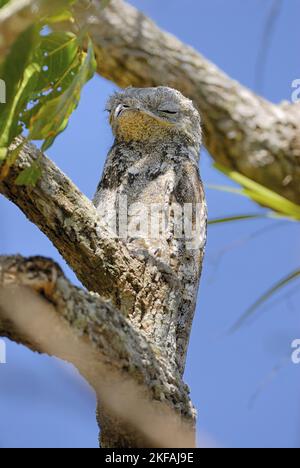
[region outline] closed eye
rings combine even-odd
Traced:
[[[159,109],[159,112],[167,114],[174,115],[178,113],[179,112],[165,109]]]

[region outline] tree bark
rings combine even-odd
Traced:
[[[189,398],[188,388],[182,381],[180,375],[172,370],[162,354],[150,344],[143,332],[137,332],[129,321],[117,310],[98,296],[73,286],[64,276],[59,266],[50,260],[41,257],[23,258],[19,256],[11,257],[0,257],[0,336],[5,336],[16,342],[24,345],[36,352],[49,354],[74,364],[95,390],[106,410],[118,415],[118,423],[122,422],[121,427],[111,426],[102,426],[102,446],[117,447],[123,446],[170,447],[194,446],[194,425],[195,413]],[[100,411],[100,422],[103,417]]]
[[[88,25],[90,34],[96,46],[99,74],[123,87],[131,86],[142,87],[164,85],[172,86],[191,98],[198,107],[204,122],[204,142],[213,159],[227,167],[236,170],[294,202],[300,204],[300,104],[290,104],[286,102],[279,105],[272,104],[230,78],[200,54],[171,35],[158,28],[153,22],[132,6],[121,0],[112,0],[107,8],[101,9],[100,0],[92,0],[90,8],[82,8],[81,1],[75,6],[76,16],[81,25]]]
[[[129,252],[124,244],[106,231],[94,206],[46,156],[41,157],[39,151],[32,145],[24,145],[16,162],[7,175],[0,183],[0,192],[17,205],[31,221],[35,223],[51,240],[87,289],[100,294],[103,299],[110,301],[131,324],[133,330],[151,344],[152,351],[148,353],[147,385],[154,379],[162,391],[158,393],[158,399],[167,400],[161,379],[157,380],[154,370],[162,358],[167,364],[168,377],[180,382],[184,367],[184,363],[175,348],[167,347],[166,343],[172,342],[173,333],[176,328],[181,300],[183,296],[183,286],[173,271],[150,255],[137,255],[133,252]],[[105,411],[100,411],[100,421],[102,429],[102,446],[140,446],[146,443],[141,434],[131,429],[105,407]],[[39,158],[42,165],[42,176],[35,187],[17,186],[15,181],[19,173]],[[181,402],[173,400],[172,406],[177,409],[184,419],[188,417],[193,425],[193,412],[186,398]],[[101,331],[98,327],[92,334],[98,334],[101,341]],[[138,358],[143,362],[146,356],[141,352]],[[11,149],[19,145],[21,141],[17,140]],[[178,389],[177,383],[171,392]],[[133,360],[128,366],[135,365]],[[110,340],[105,345],[111,346]],[[86,314],[91,315],[88,308]]]

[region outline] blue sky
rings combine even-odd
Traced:
[[[296,283],[277,297],[256,315],[256,319],[232,336],[223,335],[225,330],[273,283],[300,266],[299,224],[262,220],[210,227],[209,231],[207,253],[187,363],[186,379],[191,388],[193,400],[199,411],[198,428],[200,446],[243,447],[300,447],[300,366],[293,365],[288,357],[291,353],[291,342],[300,336],[299,295]],[[0,366],[0,447],[97,447],[98,428],[95,419],[95,399],[92,391],[72,367],[49,357],[36,355],[22,347],[8,342],[7,355],[8,364]],[[197,49],[233,77],[251,88],[255,89],[255,67],[261,44],[266,16],[272,2],[268,0],[163,0],[137,0],[131,2],[153,18],[157,23]],[[106,99],[115,88],[113,84],[97,77],[85,87],[79,109],[72,118],[70,126],[48,153],[89,198],[94,194],[112,138],[104,110]],[[288,0],[283,3],[266,63],[263,95],[274,102],[291,99],[291,82],[300,77],[299,54],[296,45],[300,43],[299,17],[300,5],[298,0]],[[12,204],[0,198],[1,223],[0,252],[5,254],[44,255],[57,259],[73,282],[77,281],[49,241]],[[259,208],[249,200],[207,189],[209,217],[258,212]],[[205,184],[231,184],[212,168],[209,156],[202,151],[201,171]],[[275,366],[280,369],[270,378]],[[260,389],[254,403],[252,396]]]

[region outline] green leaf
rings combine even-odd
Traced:
[[[283,197],[275,192],[267,188],[239,173],[231,170],[219,164],[215,164],[214,167],[215,167],[234,181],[244,187],[242,193],[262,205],[268,207],[281,214],[296,220],[300,220],[300,206]]]
[[[35,91],[37,93],[48,90],[55,86],[57,82],[61,79],[70,68],[71,65],[73,64],[78,52],[79,46],[76,35],[66,32],[55,32],[41,38],[40,46],[36,55],[37,61],[42,64],[42,68],[38,82]]]
[[[6,105],[1,105],[0,124],[0,155],[2,160],[6,157],[8,147],[14,138],[20,134],[22,130],[19,123],[19,114],[20,110],[26,101],[26,95],[30,94],[34,88],[37,77],[40,70],[39,66],[32,61],[33,54],[40,40],[38,28],[34,26],[30,28],[22,34],[19,37],[13,46],[9,55],[1,67],[0,71],[0,75],[6,84]]]
[[[14,98],[24,74],[25,69],[29,65],[33,55],[33,53],[37,46],[40,40],[39,33],[39,29],[36,27],[31,27],[21,34],[13,45],[9,54],[0,68],[1,77],[6,83],[6,97],[9,104]]]
[[[228,186],[223,185],[209,184],[205,184],[206,189],[216,190],[219,191],[233,194],[245,197],[247,196],[244,194],[242,189],[239,189]]]
[[[4,112],[3,117],[6,117],[6,121],[3,121],[2,129],[2,133],[0,137],[0,147],[3,151],[2,156],[6,157],[8,152],[8,148],[16,136],[20,135],[22,132],[22,128],[19,123],[19,117],[20,111],[25,104],[26,100],[26,96],[33,88],[40,69],[39,69],[38,65],[33,63],[25,70],[23,79],[18,90],[14,99],[11,104],[8,108],[9,112]]]
[[[61,96],[71,85],[75,77],[79,70],[81,65],[80,60],[80,52],[69,69],[63,77],[59,77],[52,89],[51,89],[46,92],[38,92],[31,95],[29,105],[26,110],[22,112],[20,119],[24,126],[28,129],[32,126],[37,115],[41,108],[48,102],[52,100],[57,97]],[[30,122],[32,118],[33,122]]]
[[[40,34],[43,24],[47,25],[47,17],[43,16],[37,24],[21,34],[13,46],[9,54],[0,68],[0,76],[6,84],[6,105],[1,106],[0,123],[0,177],[7,172],[18,156],[18,151],[8,154],[8,149],[15,137],[21,134],[25,127],[28,131],[32,139],[44,139],[43,149],[47,149],[54,141],[57,135],[65,129],[71,114],[78,105],[82,87],[94,75],[96,63],[92,44],[89,40],[87,53],[82,49],[86,39],[82,30],[79,37],[70,32],[52,32],[47,35]],[[49,7],[42,11],[43,15],[52,14],[51,21],[71,20],[72,14],[69,8],[77,0],[54,0]],[[35,183],[39,173],[38,167],[34,164],[31,169],[21,174],[17,181],[26,184]],[[0,6],[4,6],[6,1],[0,0]]]
[[[21,120],[25,127],[28,129],[34,124],[34,120],[41,109],[48,102],[61,95],[70,87],[80,67],[80,62],[81,52],[76,36],[71,33],[57,32],[59,33],[52,33],[42,38],[40,47],[36,54],[36,60],[40,62],[42,71],[39,76],[39,79],[34,91],[30,97],[30,101],[31,105],[22,113]]]
[[[18,176],[15,182],[17,186],[18,185],[21,186],[21,185],[28,186],[35,186],[40,177],[41,177],[42,171],[41,167],[38,161],[34,161],[31,166],[23,170]]]
[[[78,105],[82,89],[85,84],[93,75],[96,69],[96,65],[94,51],[91,41],[89,41],[87,53],[82,52],[81,61],[81,65],[70,86],[62,95],[46,102],[39,110],[36,115],[32,116],[29,129],[30,131],[29,138],[33,140],[47,140],[53,142],[55,137],[63,131],[68,124],[71,115]]]
[[[209,220],[208,223],[209,225],[213,225],[226,223],[238,221],[249,220],[260,219],[273,218],[272,214],[268,213],[259,213],[259,214],[239,215],[232,216],[228,217],[222,217]]]
[[[272,296],[279,292],[285,287],[289,285],[297,279],[300,279],[300,270],[296,270],[288,275],[282,279],[261,296],[242,316],[233,326],[228,333],[234,333],[244,325],[247,320],[251,318],[261,306],[265,304]]]
[[[45,140],[42,145],[41,147],[41,151],[44,152],[52,146],[56,138],[56,136],[52,136],[54,137],[50,137],[46,139]]]

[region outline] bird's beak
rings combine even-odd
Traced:
[[[116,108],[114,113],[114,117],[115,119],[119,117],[125,108],[123,105],[124,104],[119,104]]]
[[[116,108],[114,112],[113,118],[116,119],[125,111],[136,111],[140,110],[139,108],[134,106],[135,107],[128,106],[123,104],[119,104]]]

